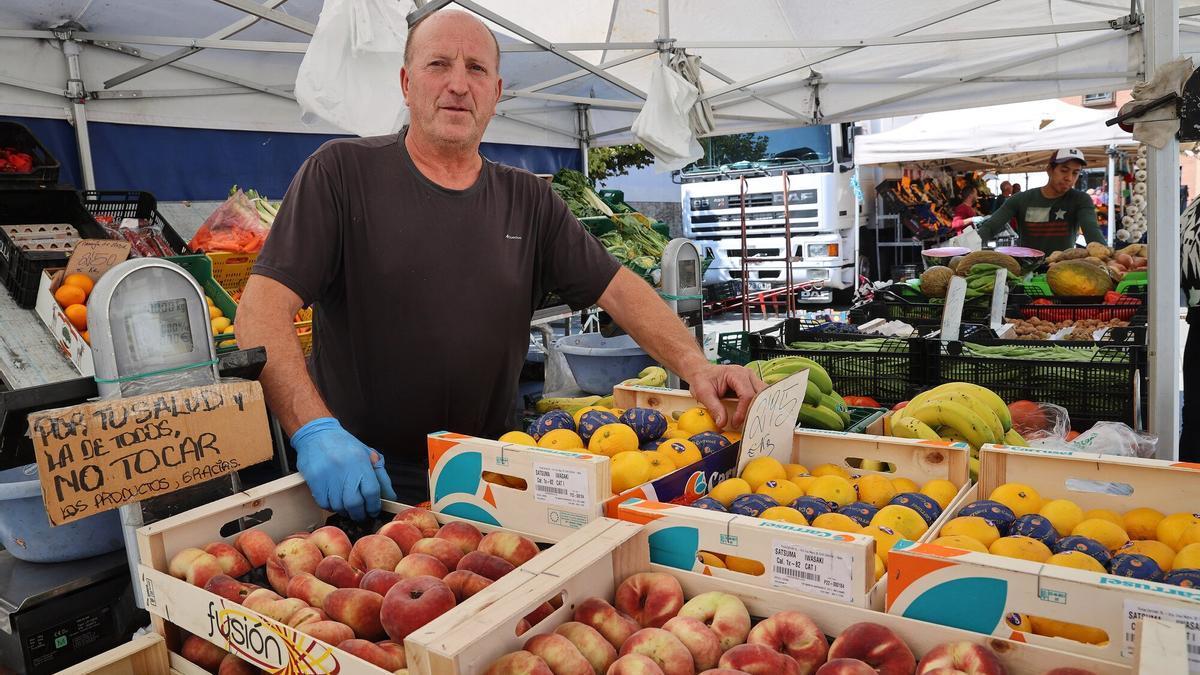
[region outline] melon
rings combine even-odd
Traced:
[[[948,267],[944,266],[933,266],[923,272],[920,277],[920,282],[921,292],[928,297],[944,298],[947,294],[948,286],[950,279],[954,276],[954,272]]]
[[[974,265],[981,264],[994,264],[1005,268],[1014,275],[1021,275],[1020,266],[1012,256],[992,251],[975,251],[963,257],[955,269],[958,276],[967,276]]]
[[[1046,281],[1055,295],[1070,296],[1102,296],[1114,288],[1112,279],[1105,268],[1079,260],[1071,260],[1052,264],[1046,276]]]

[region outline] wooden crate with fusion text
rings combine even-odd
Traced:
[[[1186,624],[1192,672],[1200,670],[1200,589],[974,552],[923,543],[895,550],[890,557],[887,612],[1001,637],[1016,639],[1103,659],[1131,663],[1134,655],[1134,622],[1146,616]],[[963,503],[990,495],[995,488],[1009,482],[1031,486],[1044,500],[1069,499],[1084,510],[1105,509],[1121,513],[1146,506],[1166,514],[1200,511],[1196,488],[1200,478],[1200,465],[1045,449],[986,445],[981,451],[980,482]]]

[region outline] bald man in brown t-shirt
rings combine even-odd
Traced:
[[[428,498],[425,434],[442,429],[493,437],[503,431],[527,348],[530,316],[544,292],[555,291],[576,309],[598,303],[653,357],[689,382],[696,397],[724,424],[720,395],[731,391],[742,400],[732,424],[739,425],[750,399],[763,383],[742,367],[710,365],[692,335],[649,285],[621,266],[588,234],[546,183],[526,172],[486,161],[478,148],[501,93],[498,43],[481,21],[461,11],[441,10],[411,28],[400,81],[410,110],[410,125],[396,135],[329,142],[310,157],[294,179],[244,293],[237,320],[239,342],[245,347],[266,345],[269,360],[261,378],[268,403],[297,451],[297,463],[319,506],[360,518],[379,513],[381,496],[415,502]],[[307,368],[291,321],[297,310],[312,303],[317,307],[311,368]]]

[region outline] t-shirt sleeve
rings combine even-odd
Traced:
[[[563,200],[547,186],[543,193],[545,221],[541,224],[540,251],[542,262],[541,288],[555,292],[575,310],[583,309],[596,303],[618,271],[620,264],[605,248],[601,242],[587,230],[571,212]]]
[[[1106,243],[1106,238],[1098,226],[1096,207],[1089,196],[1081,192],[1078,197],[1077,214],[1077,222],[1087,243]]]
[[[306,160],[292,181],[285,195],[268,237],[251,273],[268,277],[286,286],[298,295],[306,306],[320,300],[339,273],[341,256],[342,213],[336,182],[319,154],[315,154]]]

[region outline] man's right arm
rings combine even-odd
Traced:
[[[985,245],[996,234],[1003,230],[1016,214],[1016,205],[1019,200],[1015,196],[1006,199],[1002,205],[982,222],[976,225],[976,230]]]

